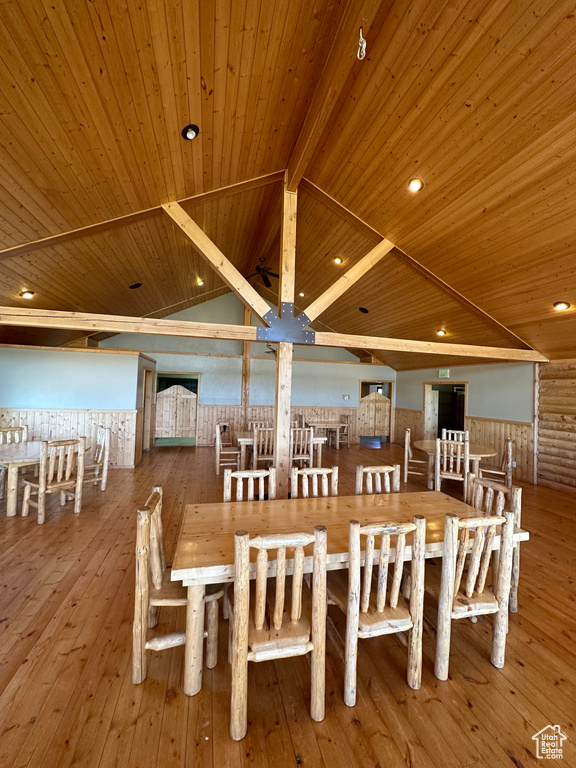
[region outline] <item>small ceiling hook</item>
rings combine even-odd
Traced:
[[[358,60],[364,60],[366,53],[366,47],[367,41],[363,37],[363,29],[364,28],[360,27],[359,34],[359,38],[357,56]]]

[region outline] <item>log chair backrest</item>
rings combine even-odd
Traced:
[[[300,496],[298,485],[300,477],[302,488],[302,498],[307,498],[311,496],[315,498],[321,495],[323,497],[338,495],[338,466],[330,468],[305,468],[299,469],[296,467],[292,468],[291,475],[291,498],[294,499]]]
[[[356,482],[355,491],[357,495],[362,494],[364,485],[364,478],[366,482],[366,494],[380,494],[400,491],[400,464],[386,465],[365,467],[359,464],[356,469]]]
[[[230,469],[225,469],[224,474],[224,484],[223,501],[228,502],[232,501],[232,489],[233,481],[236,480],[236,486],[235,501],[244,501],[244,483],[246,483],[246,501],[253,501],[255,497],[256,483],[257,481],[258,495],[258,501],[269,500],[274,500],[276,497],[276,469],[272,467],[268,470],[261,470],[233,471]],[[265,485],[266,478],[268,481],[268,490],[266,491]]]

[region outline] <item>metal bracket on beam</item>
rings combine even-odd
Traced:
[[[312,330],[303,330],[310,324],[310,320],[305,313],[301,313],[298,317],[294,317],[294,304],[290,302],[281,302],[281,318],[271,309],[263,318],[264,322],[268,323],[268,327],[257,327],[257,340],[269,342],[289,342],[299,344],[315,344],[315,332]]]

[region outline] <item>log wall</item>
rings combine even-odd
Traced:
[[[29,425],[29,440],[47,440],[73,438],[83,436],[87,438],[88,446],[94,446],[96,442],[98,425],[111,428],[110,462],[113,467],[133,467],[141,455],[141,436],[140,440],[140,451],[135,450],[138,440],[137,435],[141,434],[142,412],[134,410],[126,411],[61,410],[38,409],[0,409],[0,426]]]
[[[576,360],[567,360],[540,365],[537,384],[538,396],[537,482],[543,485],[576,494]]]

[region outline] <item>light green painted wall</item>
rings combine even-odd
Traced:
[[[241,405],[241,359],[208,355],[241,355],[243,350],[242,342],[195,339],[132,334],[120,334],[100,343],[101,347],[145,350],[146,355],[156,360],[157,371],[201,374],[199,403],[204,404]],[[356,363],[358,358],[344,349],[298,345],[294,345],[294,358],[306,358],[305,362],[295,361],[293,371],[293,404],[300,406],[358,406],[359,379],[395,381],[395,372],[387,366],[343,365],[337,362]],[[267,348],[265,343],[251,343],[250,405],[273,405],[275,398],[275,370],[274,359],[271,355],[264,358]],[[234,294],[228,294],[170,316],[171,319],[232,324],[243,324],[244,306]],[[350,394],[350,401],[342,400],[342,394]],[[190,354],[170,354],[170,352],[189,352]],[[261,324],[252,316],[253,325]]]
[[[0,350],[0,407],[7,408],[56,409],[135,410],[138,375],[138,356],[38,349],[4,348]]]
[[[460,366],[450,367],[450,380],[438,379],[438,369],[421,369],[413,371],[399,371],[396,378],[397,384],[396,407],[423,410],[423,388],[424,382],[448,383],[458,381],[468,382],[468,416],[516,421],[532,422],[534,411],[534,365],[530,363],[504,363],[472,366]]]

